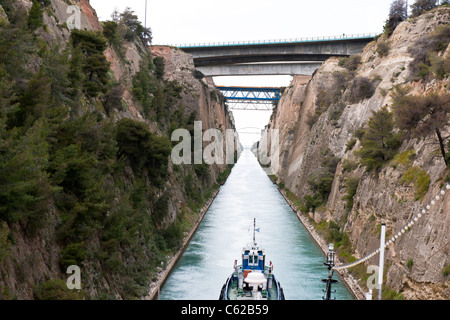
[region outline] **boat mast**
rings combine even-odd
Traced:
[[[256,218],[254,218],[254,223],[253,238],[253,242],[255,246],[256,244],[255,237],[256,223]]]

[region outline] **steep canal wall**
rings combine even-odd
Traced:
[[[316,227],[337,245],[338,254],[348,262],[365,257],[379,247],[381,225],[385,222],[388,236],[396,235],[410,219],[427,205],[450,178],[448,140],[440,141],[449,135],[448,119],[449,77],[440,75],[440,65],[448,64],[450,59],[449,36],[450,7],[441,7],[401,23],[390,36],[383,34],[365,48],[361,55],[344,58],[331,58],[306,82],[296,77],[286,90],[273,114],[267,130],[279,129],[280,168],[276,174],[278,184],[285,189],[290,198],[304,214],[311,216]],[[389,245],[385,258],[384,298],[429,300],[434,299],[450,299],[450,254],[448,245],[450,230],[450,198],[447,193],[442,202],[394,243]],[[408,127],[406,122],[413,119],[411,114],[422,108],[431,115],[434,107],[443,108],[442,123],[431,122],[432,131],[425,131],[422,122],[430,124],[430,119],[424,115],[416,125]],[[367,269],[370,265],[378,265],[378,256],[374,256],[363,264],[350,270],[366,289]],[[260,143],[258,154],[267,155],[264,143]],[[383,140],[383,134],[392,139],[386,145]],[[389,154],[377,156],[375,149]],[[425,104],[426,99],[433,101],[432,106]]]
[[[179,251],[170,258],[163,269],[159,272],[157,276],[157,280],[151,284],[150,290],[148,296],[143,300],[151,300],[158,299],[159,297],[160,290],[162,286],[178,261],[182,255],[193,236],[197,230],[205,215],[209,209],[214,200],[220,192],[220,187],[210,198],[202,209],[196,222],[193,226],[191,230],[186,236],[183,241],[183,243]]]
[[[323,238],[316,230],[314,226],[311,222],[309,217],[302,213],[298,208],[287,196],[285,190],[278,188],[280,193],[295,213],[305,228],[309,233],[321,250],[326,257],[328,250],[328,244]],[[355,298],[359,300],[365,300],[365,295],[364,291],[358,283],[357,279],[356,279],[350,274],[345,270],[338,273],[346,286],[350,291]],[[343,264],[338,257],[336,257],[335,264]]]

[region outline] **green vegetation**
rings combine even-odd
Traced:
[[[108,41],[108,42],[115,51],[119,57],[123,60],[125,59],[125,51],[123,45],[124,41],[119,31],[119,26],[117,22],[113,21],[107,21],[102,23],[103,29],[103,35]]]
[[[82,54],[81,63],[83,74],[82,79],[83,89],[88,96],[95,97],[101,92],[106,94],[108,81],[109,63],[103,53],[107,46],[107,41],[100,32],[87,31],[74,29],[71,34],[71,43],[75,51],[81,51]],[[79,52],[75,53],[79,55]]]
[[[357,103],[365,99],[371,98],[376,89],[373,82],[369,79],[365,77],[357,77],[355,78],[354,78],[350,87],[350,95],[349,99],[350,103]]]
[[[117,123],[117,140],[119,151],[119,156],[125,156],[128,160],[136,175],[141,174],[143,169],[147,169],[149,175],[153,182],[159,186],[161,186],[166,176],[167,172],[168,157],[171,151],[171,141],[166,137],[159,137],[151,133],[145,123],[126,118]]]
[[[436,135],[438,141],[441,154],[447,166],[450,165],[445,147],[445,138],[442,133],[443,129],[449,124],[450,104],[450,93],[446,92],[442,93],[432,92],[426,95],[408,95],[409,89],[405,88],[397,87],[394,93],[393,100],[393,104],[395,116],[395,121],[398,127],[414,138],[424,137],[432,134]]]
[[[377,42],[377,47],[376,51],[380,57],[384,57],[388,55],[390,50],[390,47],[388,41],[386,40],[379,39]]]
[[[58,279],[53,279],[55,280],[50,280],[42,283],[34,289],[34,298],[37,300],[83,300],[85,296],[80,290],[69,290],[66,285],[65,281]]]
[[[373,115],[369,121],[367,126],[363,131],[361,141],[362,148],[358,153],[361,159],[361,164],[365,166],[367,171],[370,171],[380,169],[385,163],[393,158],[401,144],[400,134],[394,132],[394,118],[392,113],[388,111],[386,107],[384,107],[378,111],[373,113]]]
[[[353,201],[354,197],[356,194],[360,179],[357,177],[348,177],[345,182],[346,194],[343,198],[344,201],[346,201],[346,207],[347,213],[351,211],[353,207]]]
[[[27,20],[27,24],[29,29],[33,31],[37,29],[39,27],[43,26],[43,14],[41,6],[37,0],[33,0],[33,3],[28,15]]]
[[[10,251],[10,242],[8,239],[8,235],[9,235],[7,223],[3,221],[0,225],[0,262],[9,255]]]
[[[384,300],[405,300],[405,297],[401,294],[403,293],[392,290],[387,289],[383,289],[382,298]]]
[[[308,184],[311,191],[311,194],[305,196],[302,200],[300,208],[302,212],[307,213],[311,211],[314,212],[326,204],[329,196],[334,178],[337,165],[339,163],[340,159],[334,156],[330,150],[326,150],[322,155],[322,162],[320,167],[312,173],[308,180]]]
[[[416,154],[414,150],[408,150],[404,152],[396,155],[395,156],[392,161],[394,167],[401,165],[405,166],[409,166],[416,155]]]
[[[215,183],[207,166],[173,167],[173,174],[168,177],[169,159],[172,144],[168,137],[173,129],[182,126],[192,130],[196,113],[186,114],[184,106],[178,104],[183,88],[179,83],[163,81],[164,62],[162,58],[153,58],[142,50],[141,69],[134,77],[131,88],[135,102],[147,119],[140,121],[129,119],[114,111],[124,111],[125,107],[122,95],[128,83],[115,80],[103,52],[110,45],[118,54],[123,53],[123,43],[132,39],[138,48],[143,48],[149,40],[148,30],[142,30],[128,13],[117,21],[104,23],[103,33],[83,30],[72,30],[69,42],[65,48],[47,42],[38,36],[43,7],[48,5],[47,1],[35,1],[29,16],[14,8],[11,1],[5,0],[3,4],[10,23],[0,29],[0,263],[8,259],[17,234],[30,240],[51,238],[61,250],[57,255],[62,278],[68,265],[79,265],[102,278],[83,277],[83,289],[95,288],[99,296],[89,297],[82,293],[68,292],[64,280],[43,278],[41,283],[35,286],[34,293],[35,299],[115,298],[118,292],[123,299],[139,298],[147,294],[151,278],[169,254],[178,249],[185,232],[196,219],[199,210],[211,194]],[[167,187],[169,178],[172,186],[190,180],[182,194],[187,203],[173,199]],[[19,279],[18,285],[31,285],[35,280],[25,275]],[[10,297],[9,288],[0,288],[0,298]],[[148,118],[158,125],[158,134],[150,130]],[[218,178],[218,183],[224,182],[231,167]],[[169,210],[176,210],[175,222],[170,219]],[[108,289],[101,285],[99,281],[107,281]]]
[[[388,18],[384,26],[384,32],[388,37],[394,32],[396,28],[401,22],[406,20],[408,15],[407,10],[408,9],[404,0],[394,0],[391,4]]]
[[[447,48],[450,41],[450,25],[446,24],[440,26],[434,31],[419,38],[414,45],[410,48],[409,53],[413,58],[409,66],[412,71],[412,78],[409,80],[418,80],[422,79],[427,80],[431,80],[433,76],[438,79],[442,79],[447,78],[450,73],[450,58],[447,54],[445,58],[441,53]]]
[[[449,274],[450,276],[450,264],[448,264],[443,268],[442,273],[444,277],[447,277]]]
[[[361,56],[359,55],[353,55],[348,58],[343,58],[339,60],[339,66],[346,68],[349,71],[356,71],[360,65],[361,63]]]
[[[152,38],[152,33],[150,28],[145,28],[139,20],[138,16],[128,6],[121,14],[117,10],[113,12],[112,17],[113,21],[117,24],[121,37],[128,42],[132,42],[138,39],[143,42],[143,44],[147,45],[151,44]]]
[[[407,185],[414,183],[416,200],[421,200],[425,196],[428,191],[431,180],[429,174],[425,171],[417,167],[412,167],[404,173],[400,181]]]
[[[412,11],[412,17],[416,17],[420,15],[437,7],[437,1],[433,0],[416,0],[414,4],[411,5]]]
[[[340,117],[345,106],[342,97],[344,93],[348,86],[352,74],[343,72],[334,72],[333,75],[333,82],[330,88],[326,89],[321,89],[318,93],[316,100],[316,108],[313,114],[308,115],[307,125],[311,128],[317,121],[320,116],[324,113],[330,110],[329,117],[330,115],[331,120],[338,120]]]
[[[414,263],[412,259],[408,259],[407,263],[407,267],[410,271],[412,268]]]
[[[328,118],[332,121],[336,122],[341,116],[345,107],[349,104],[355,104],[365,99],[372,97],[375,91],[378,79],[369,79],[365,77],[355,77],[356,71],[361,63],[361,56],[357,55],[353,55],[348,58],[341,58],[338,65],[348,70],[333,73],[332,84],[326,88],[321,88],[317,94],[314,113],[308,115],[307,123],[310,128],[314,125],[322,114],[328,111]]]

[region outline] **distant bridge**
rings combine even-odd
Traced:
[[[281,97],[281,89],[274,87],[233,87],[217,86],[217,87],[227,99],[228,102],[232,102],[253,101],[264,104],[271,104],[276,101],[279,101]]]
[[[263,111],[272,110],[274,104],[280,100],[281,96],[281,89],[274,87],[241,87],[217,86],[217,89],[221,91],[229,104],[229,108],[232,110],[261,110]]]
[[[264,41],[240,42],[199,43],[195,44],[175,45],[186,52],[192,54],[196,68],[206,76],[212,76],[269,75],[312,75],[317,68],[330,57],[345,57],[361,53],[365,46],[375,38],[376,34],[359,34],[357,35],[344,35],[340,36],[275,40]]]

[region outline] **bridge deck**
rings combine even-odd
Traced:
[[[203,48],[235,46],[243,46],[266,45],[295,44],[302,43],[318,42],[331,41],[347,41],[365,39],[371,39],[376,37],[378,35],[375,33],[367,33],[363,34],[345,35],[336,36],[310,37],[287,39],[264,40],[244,41],[215,42],[205,43],[198,43],[180,44],[170,45],[181,49],[196,48]]]

